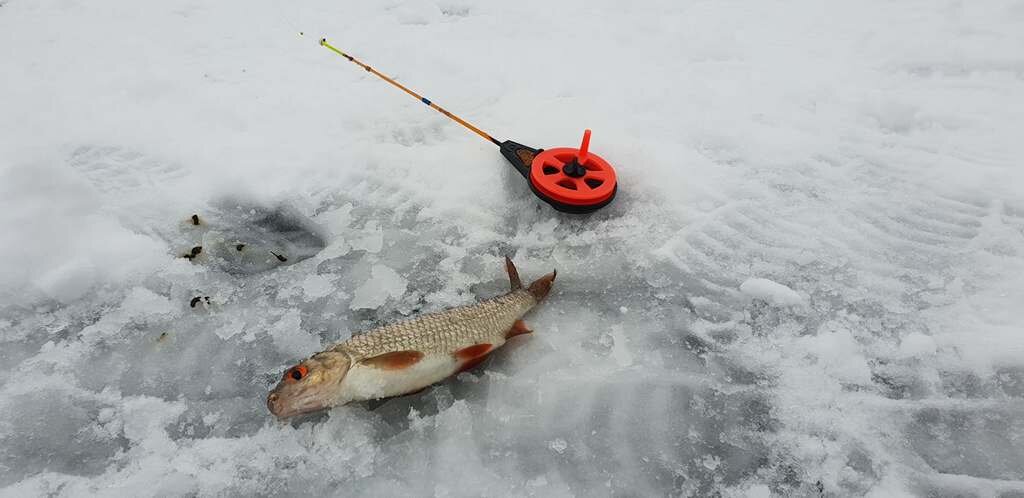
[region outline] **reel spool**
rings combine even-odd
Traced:
[[[557,210],[568,213],[581,214],[592,212],[610,203],[617,192],[617,178],[614,169],[606,160],[588,150],[592,131],[588,129],[584,131],[582,142],[579,148],[562,147],[544,150],[536,149],[511,141],[505,141],[500,146],[502,154],[527,180],[534,194]]]
[[[357,59],[331,45],[322,37],[319,44],[345,58],[403,91],[499,147],[502,154],[527,181],[535,195],[558,211],[577,214],[590,213],[610,203],[617,192],[617,179],[614,169],[606,160],[589,151],[591,130],[585,130],[580,148],[563,147],[550,149],[537,149],[509,140],[499,141],[487,133]]]

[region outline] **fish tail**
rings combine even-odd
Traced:
[[[531,283],[528,289],[529,291],[538,302],[542,301],[548,294],[557,275],[557,270],[554,271],[542,277]]]
[[[515,291],[523,288],[518,272],[514,264],[510,258],[507,256],[505,257],[506,269],[510,281],[511,291]]]

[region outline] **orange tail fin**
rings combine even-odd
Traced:
[[[557,274],[557,270],[544,276],[531,283],[528,289],[530,292],[538,302],[543,300],[549,293]]]

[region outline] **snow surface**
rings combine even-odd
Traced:
[[[802,304],[803,300],[797,292],[787,286],[768,279],[760,278],[751,278],[743,282],[739,288],[741,292],[756,299],[769,303],[782,306],[794,306]]]
[[[953,1],[771,2],[469,2],[465,0],[358,2],[0,0],[0,496],[416,495],[431,496],[1019,496],[1024,493],[1024,232],[1024,4],[1019,0]],[[350,334],[409,315],[471,302],[507,290],[501,257],[513,255],[525,280],[557,267],[560,275],[549,300],[526,321],[537,333],[514,341],[479,369],[412,396],[344,407],[289,423],[273,421],[263,404],[267,390],[290,363]],[[592,149],[616,165],[621,183],[617,201],[590,217],[563,216],[538,203],[494,147],[315,44],[320,35],[499,136],[542,147],[573,145],[584,126],[594,129]],[[783,285],[799,296],[800,306],[781,306],[764,297],[784,296]],[[204,248],[192,261],[181,257],[198,244]]]

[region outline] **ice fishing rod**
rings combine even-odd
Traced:
[[[527,181],[534,194],[558,211],[580,214],[592,212],[610,203],[617,192],[617,177],[611,165],[601,157],[589,151],[591,129],[584,130],[582,142],[579,148],[564,147],[548,149],[536,149],[510,140],[500,141],[482,130],[359,60],[328,43],[326,38],[320,38],[320,45],[345,58],[401,90],[500,148],[500,152]]]

